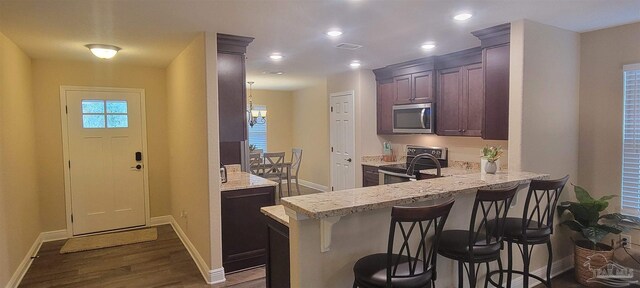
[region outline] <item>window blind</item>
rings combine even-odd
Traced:
[[[621,201],[622,213],[629,215],[640,215],[640,64],[634,64],[630,65],[625,65],[623,69],[623,86],[624,92],[623,125],[622,182]]]
[[[261,149],[266,152],[267,151],[267,122],[261,124],[256,122],[253,127],[249,127],[248,132],[249,130],[249,145],[255,145],[257,149]],[[252,110],[266,111],[266,106],[262,106],[254,105]]]

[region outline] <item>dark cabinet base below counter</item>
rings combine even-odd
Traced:
[[[264,228],[265,223],[263,215],[260,211],[260,207],[270,206],[275,204],[275,187],[262,187],[256,188],[227,191],[221,192],[222,248],[222,253],[223,267],[227,273],[257,266],[264,265],[266,261],[267,245],[267,234]]]
[[[290,263],[289,228],[281,223],[274,220],[268,216],[262,216],[266,219],[267,243],[266,272],[266,288],[281,288],[290,287]]]

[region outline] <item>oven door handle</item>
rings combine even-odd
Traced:
[[[421,111],[420,117],[421,127],[424,129],[428,128],[426,127],[425,126],[425,120],[424,122],[425,118],[424,119],[425,115],[426,108],[423,108]]]
[[[392,176],[407,178],[415,178],[415,176],[408,175],[408,174],[393,172],[388,171],[380,169],[379,168],[379,173],[380,173]]]

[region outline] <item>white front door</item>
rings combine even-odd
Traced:
[[[354,95],[354,91],[348,92],[336,93],[330,94],[330,103],[331,107],[330,120],[331,145],[332,183],[332,190],[342,190],[355,188],[355,138]]]
[[[143,134],[145,130],[142,119],[142,90],[127,89],[115,90],[97,88],[94,90],[76,89],[62,87],[62,96],[66,106],[68,173],[68,186],[71,196],[71,215],[73,234],[76,235],[146,225],[145,175],[143,158],[147,156],[143,149]]]

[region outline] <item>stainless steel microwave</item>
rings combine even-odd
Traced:
[[[433,117],[434,113],[432,103],[424,103],[420,104],[398,105],[393,105],[393,112],[392,116],[393,128],[393,133],[401,133],[424,134],[434,133],[434,124]]]

